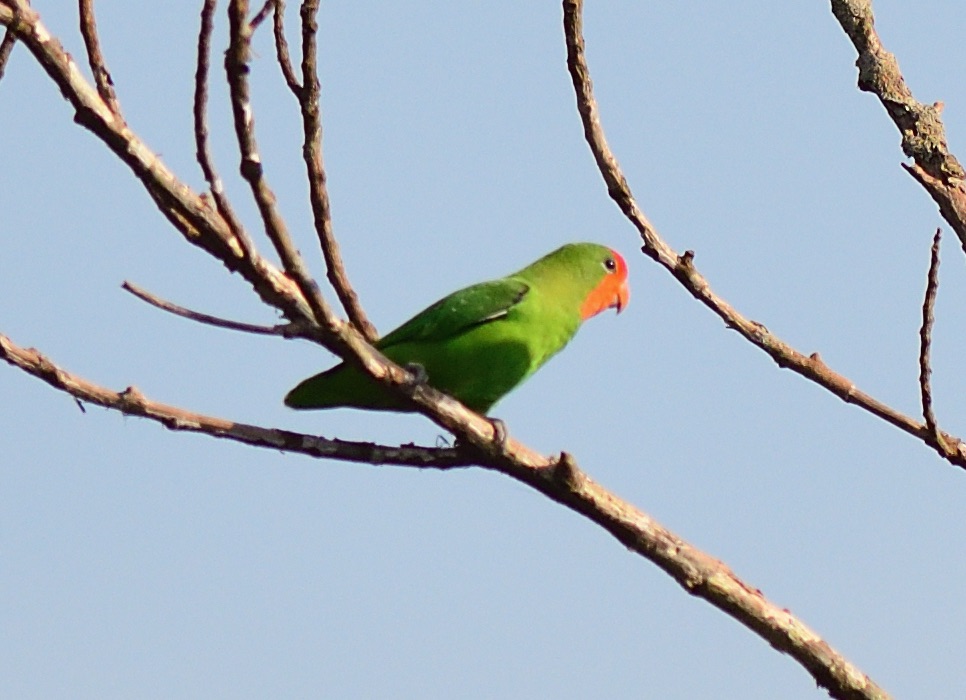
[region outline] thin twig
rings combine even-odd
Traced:
[[[113,81],[100,47],[93,6],[95,0],[79,0],[79,14],[80,28],[86,48],[89,63],[97,88],[98,94],[114,115],[120,117],[121,113],[114,87]]]
[[[927,277],[927,283],[922,311],[922,325],[920,329],[919,385],[924,418],[927,428],[932,434],[935,447],[944,456],[948,449],[938,426],[934,412],[930,379],[932,371],[930,357],[932,328],[934,324],[934,309],[939,283],[938,277],[940,260],[939,256],[941,236],[941,229],[937,228],[931,248],[930,266]]]
[[[284,27],[285,0],[275,0],[275,9],[273,19],[273,26],[277,60],[289,89],[297,96],[301,93],[301,86],[296,75],[292,64]]]
[[[330,203],[322,154],[322,125],[320,101],[320,85],[317,68],[318,0],[305,0],[301,6],[302,34],[302,88],[297,94],[302,114],[304,135],[303,156],[306,167],[315,226],[320,245],[327,268],[327,278],[335,291],[350,321],[370,343],[379,338],[375,326],[370,322],[348,278],[338,243],[333,232]]]
[[[671,273],[693,297],[710,309],[729,327],[770,356],[779,367],[786,368],[825,388],[847,403],[854,404],[928,444],[933,438],[925,424],[898,411],[857,388],[853,382],[824,363],[817,352],[806,356],[772,333],[762,324],[743,316],[730,304],[712,290],[710,284],[695,267],[693,250],[679,256],[664,240],[640,209],[603,132],[586,60],[581,18],[582,0],[565,0],[563,4],[568,66],[576,94],[578,110],[582,120],[585,135],[611,197],[638,231],[643,242],[642,251]],[[944,434],[944,438],[951,448],[945,457],[950,463],[966,469],[966,445],[958,438]]]
[[[331,458],[375,465],[388,464],[402,466],[443,469],[472,466],[475,461],[459,448],[440,448],[406,445],[395,447],[364,442],[346,441],[234,422],[227,419],[200,414],[150,400],[134,387],[118,392],[93,383],[58,366],[35,350],[18,346],[0,333],[0,358],[18,367],[79,400],[116,410],[128,415],[144,417],[161,423],[173,430],[196,432],[255,446],[304,454],[319,458]]]
[[[218,0],[204,0],[201,16],[198,44],[193,109],[196,156],[219,212],[238,242],[245,256],[250,259],[255,257],[255,248],[250,236],[232,206],[224,191],[223,182],[215,168],[209,147],[207,120],[208,82],[214,13]]]
[[[291,337],[298,334],[298,326],[292,323],[288,323],[268,326],[234,321],[195,311],[163,299],[128,281],[124,281],[121,288],[129,292],[138,298],[155,307],[178,316],[207,325],[261,335]]]
[[[0,42],[0,79],[2,79],[5,73],[6,66],[16,41],[16,36],[10,28],[6,28],[3,38]]]
[[[341,325],[310,275],[299,253],[293,244],[284,221],[278,209],[276,197],[265,177],[255,136],[253,108],[251,103],[248,77],[251,33],[247,20],[248,0],[232,0],[229,4],[229,45],[225,60],[235,131],[241,155],[240,170],[243,178],[248,182],[264,225],[265,230],[281,260],[286,273],[295,283],[308,303],[316,322],[332,334],[334,340],[339,340],[337,330]]]
[[[275,4],[275,0],[265,0],[263,5],[249,23],[249,29],[253,32],[258,28],[267,17],[272,10]]]
[[[948,148],[944,127],[941,117],[942,103],[926,105],[917,101],[903,78],[896,57],[885,49],[875,29],[875,22],[871,0],[831,0],[832,12],[857,50],[858,88],[876,95],[901,134],[903,153],[914,160],[914,164],[902,164],[906,171],[920,183],[938,205],[941,214],[957,234],[962,246],[966,251],[966,171]]]

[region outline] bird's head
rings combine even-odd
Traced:
[[[580,314],[583,321],[611,308],[615,308],[619,314],[629,302],[628,268],[625,261],[619,253],[610,249],[605,249],[599,262],[604,272],[600,280],[584,300],[580,308]]]

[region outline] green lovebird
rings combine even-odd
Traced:
[[[459,290],[431,305],[373,344],[388,358],[402,366],[419,365],[425,372],[427,384],[453,397],[475,412],[485,414],[493,405],[533,373],[572,339],[583,321],[609,308],[623,309],[629,299],[626,261],[615,251],[594,243],[576,243],[563,246],[512,275]],[[412,411],[412,407],[353,365],[343,363],[303,381],[286,395],[285,405],[298,409],[349,407],[373,410]]]

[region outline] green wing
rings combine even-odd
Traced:
[[[507,350],[502,354],[512,378],[504,389],[490,381],[488,376],[476,377],[487,387],[463,392],[466,374],[472,380],[476,374],[467,371],[468,366],[478,365],[472,351],[473,344],[465,334],[490,322],[507,316],[510,310],[527,296],[531,287],[521,280],[508,278],[503,280],[481,283],[456,292],[433,304],[378,341],[375,346],[401,364],[416,362],[424,367],[441,390],[447,391],[468,402],[471,407],[483,411],[525,375],[530,366],[529,353]],[[298,409],[352,406],[377,410],[412,410],[397,397],[374,382],[356,367],[343,363],[305,380],[289,392],[285,399],[286,405]],[[445,350],[452,347],[452,353],[447,357]],[[483,398],[475,398],[482,390]]]
[[[453,337],[474,327],[506,316],[511,308],[521,302],[526,296],[530,288],[525,282],[509,278],[474,285],[455,292],[426,308],[411,319],[379,340],[375,346],[382,350],[402,343],[419,342],[439,342]]]

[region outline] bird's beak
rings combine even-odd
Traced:
[[[628,304],[630,294],[627,279],[619,280],[615,277],[609,276],[594,290],[586,298],[580,308],[581,319],[585,320],[611,308],[616,308],[618,313]]]
[[[629,302],[630,294],[628,280],[624,278],[617,290],[614,301],[612,304],[618,314],[626,307]]]

